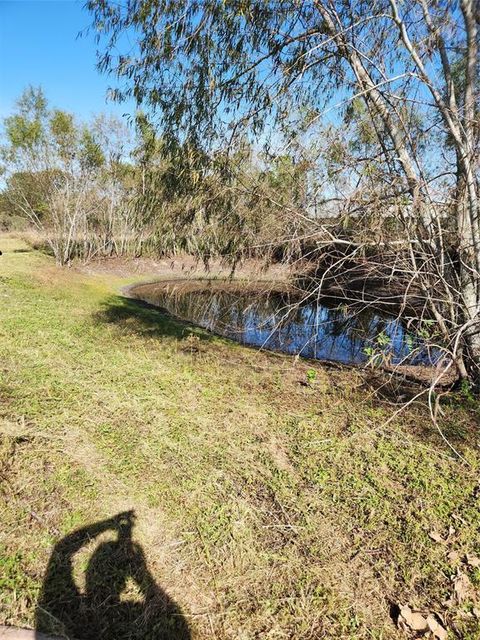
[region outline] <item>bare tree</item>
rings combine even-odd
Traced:
[[[18,101],[18,112],[5,120],[7,144],[3,149],[3,157],[5,162],[7,186],[5,193],[15,207],[20,210],[36,229],[42,232],[58,263],[65,264],[70,261],[78,235],[85,226],[89,211],[95,204],[92,194],[92,182],[95,171],[104,163],[103,155],[88,129],[77,127],[71,114],[58,110],[49,111],[43,91],[29,88]]]
[[[45,239],[59,264],[64,265],[76,256],[86,260],[96,255],[123,254],[135,236],[135,220],[132,191],[133,187],[132,168],[126,161],[131,147],[128,129],[114,118],[99,115],[89,125],[76,122],[72,115],[64,111],[49,108],[41,90],[29,88],[18,101],[16,113],[5,119],[6,144],[2,149],[6,187],[3,194],[15,211],[23,215]]]

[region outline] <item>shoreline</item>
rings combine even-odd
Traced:
[[[166,308],[151,302],[151,293],[158,292],[168,295],[179,293],[184,294],[203,291],[216,292],[227,291],[257,294],[295,292],[288,283],[281,283],[273,281],[259,281],[225,280],[220,278],[200,279],[186,278],[182,279],[157,280],[130,284],[122,287],[120,292],[127,298],[140,301],[167,314],[173,318],[193,326],[200,326],[190,319],[176,315]],[[446,368],[445,373],[435,366],[402,364],[392,365],[385,362],[375,369],[386,375],[391,374],[424,387],[429,386],[433,383],[442,389],[449,388],[458,381],[458,375],[453,365]],[[306,362],[317,363],[361,370],[366,370],[368,366],[357,363],[344,363],[333,359],[311,358],[289,353],[281,350],[262,348],[252,344],[238,342],[231,338],[213,330],[199,327],[214,335],[231,340],[249,348],[274,353],[279,353],[285,356],[294,358],[299,357]],[[146,292],[141,293],[146,288],[151,292],[149,297]],[[326,295],[327,300],[332,298]]]

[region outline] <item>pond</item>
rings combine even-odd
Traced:
[[[402,320],[370,308],[348,307],[344,302],[322,299],[301,301],[286,290],[278,290],[242,288],[227,282],[224,287],[215,282],[201,281],[173,282],[167,283],[154,283],[132,287],[130,295],[166,310],[172,315],[195,324],[210,331],[243,344],[310,358],[350,364],[363,364],[373,357],[393,365],[433,365],[438,359],[438,351],[430,348],[416,335],[410,332]]]

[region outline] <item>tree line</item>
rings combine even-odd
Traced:
[[[4,227],[11,228],[21,220],[39,233],[60,265],[68,264],[74,259],[88,260],[96,257],[115,256],[169,255],[185,251],[205,261],[217,256],[233,262],[249,255],[265,256],[282,246],[282,238],[290,238],[293,217],[284,214],[285,206],[305,207],[307,164],[288,155],[269,160],[256,157],[250,144],[239,144],[235,151],[234,163],[223,148],[209,155],[188,142],[166,142],[143,113],[136,113],[131,125],[112,116],[98,115],[88,122],[79,122],[72,113],[50,107],[41,88],[28,87],[18,101],[15,112],[4,120],[4,144],[1,149],[3,165],[3,188],[0,194],[0,208]]]

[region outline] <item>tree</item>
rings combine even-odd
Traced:
[[[434,318],[442,336],[442,346],[463,377],[480,382],[480,244],[478,158],[480,128],[479,123],[478,25],[480,13],[477,0],[403,0],[359,0],[274,0],[132,0],[125,5],[103,0],[87,1],[100,46],[99,69],[113,73],[120,83],[114,94],[119,101],[131,96],[157,117],[166,142],[178,136],[202,149],[216,149],[246,134],[250,140],[265,139],[273,129],[278,147],[300,138],[318,142],[319,125],[352,127],[352,105],[356,112],[357,144],[346,145],[336,159],[338,176],[343,170],[345,188],[341,199],[332,196],[337,186],[328,187],[325,199],[338,204],[335,217],[355,218],[357,230],[363,229],[361,245],[336,233],[338,229],[310,220],[310,235],[315,234],[318,246],[341,243],[357,256],[379,241],[366,240],[372,218],[379,218],[379,207],[386,213],[382,220],[395,218],[397,234],[383,239],[385,255],[394,256],[396,273],[401,273],[406,286],[423,294],[423,313]],[[122,38],[127,31],[137,46],[123,54]]]
[[[94,117],[90,125],[90,134],[92,143],[102,155],[104,161],[97,172],[95,181],[97,196],[99,201],[94,222],[96,229],[96,245],[95,252],[105,255],[125,255],[131,248],[131,243],[136,244],[137,225],[135,215],[134,199],[135,169],[131,162],[131,148],[133,143],[131,131],[123,122],[112,116],[101,114]]]
[[[134,232],[131,202],[131,187],[128,183],[130,170],[125,160],[129,152],[128,131],[115,119],[97,116],[91,124],[78,123],[72,114],[58,109],[50,109],[42,90],[29,87],[18,101],[15,113],[4,120],[6,144],[1,149],[5,172],[5,188],[1,197],[8,203],[12,213],[23,216],[42,234],[59,264],[68,264],[75,255],[87,259],[96,254],[108,255],[123,253]]]
[[[72,115],[60,110],[49,110],[42,89],[28,88],[17,102],[17,112],[4,120],[7,145],[1,150],[7,169],[7,187],[5,194],[16,208],[22,211],[35,227],[45,233],[46,239],[58,263],[63,264],[69,262],[77,237],[85,223],[85,214],[90,205],[91,175],[105,162],[101,152],[88,131],[77,126]]]

